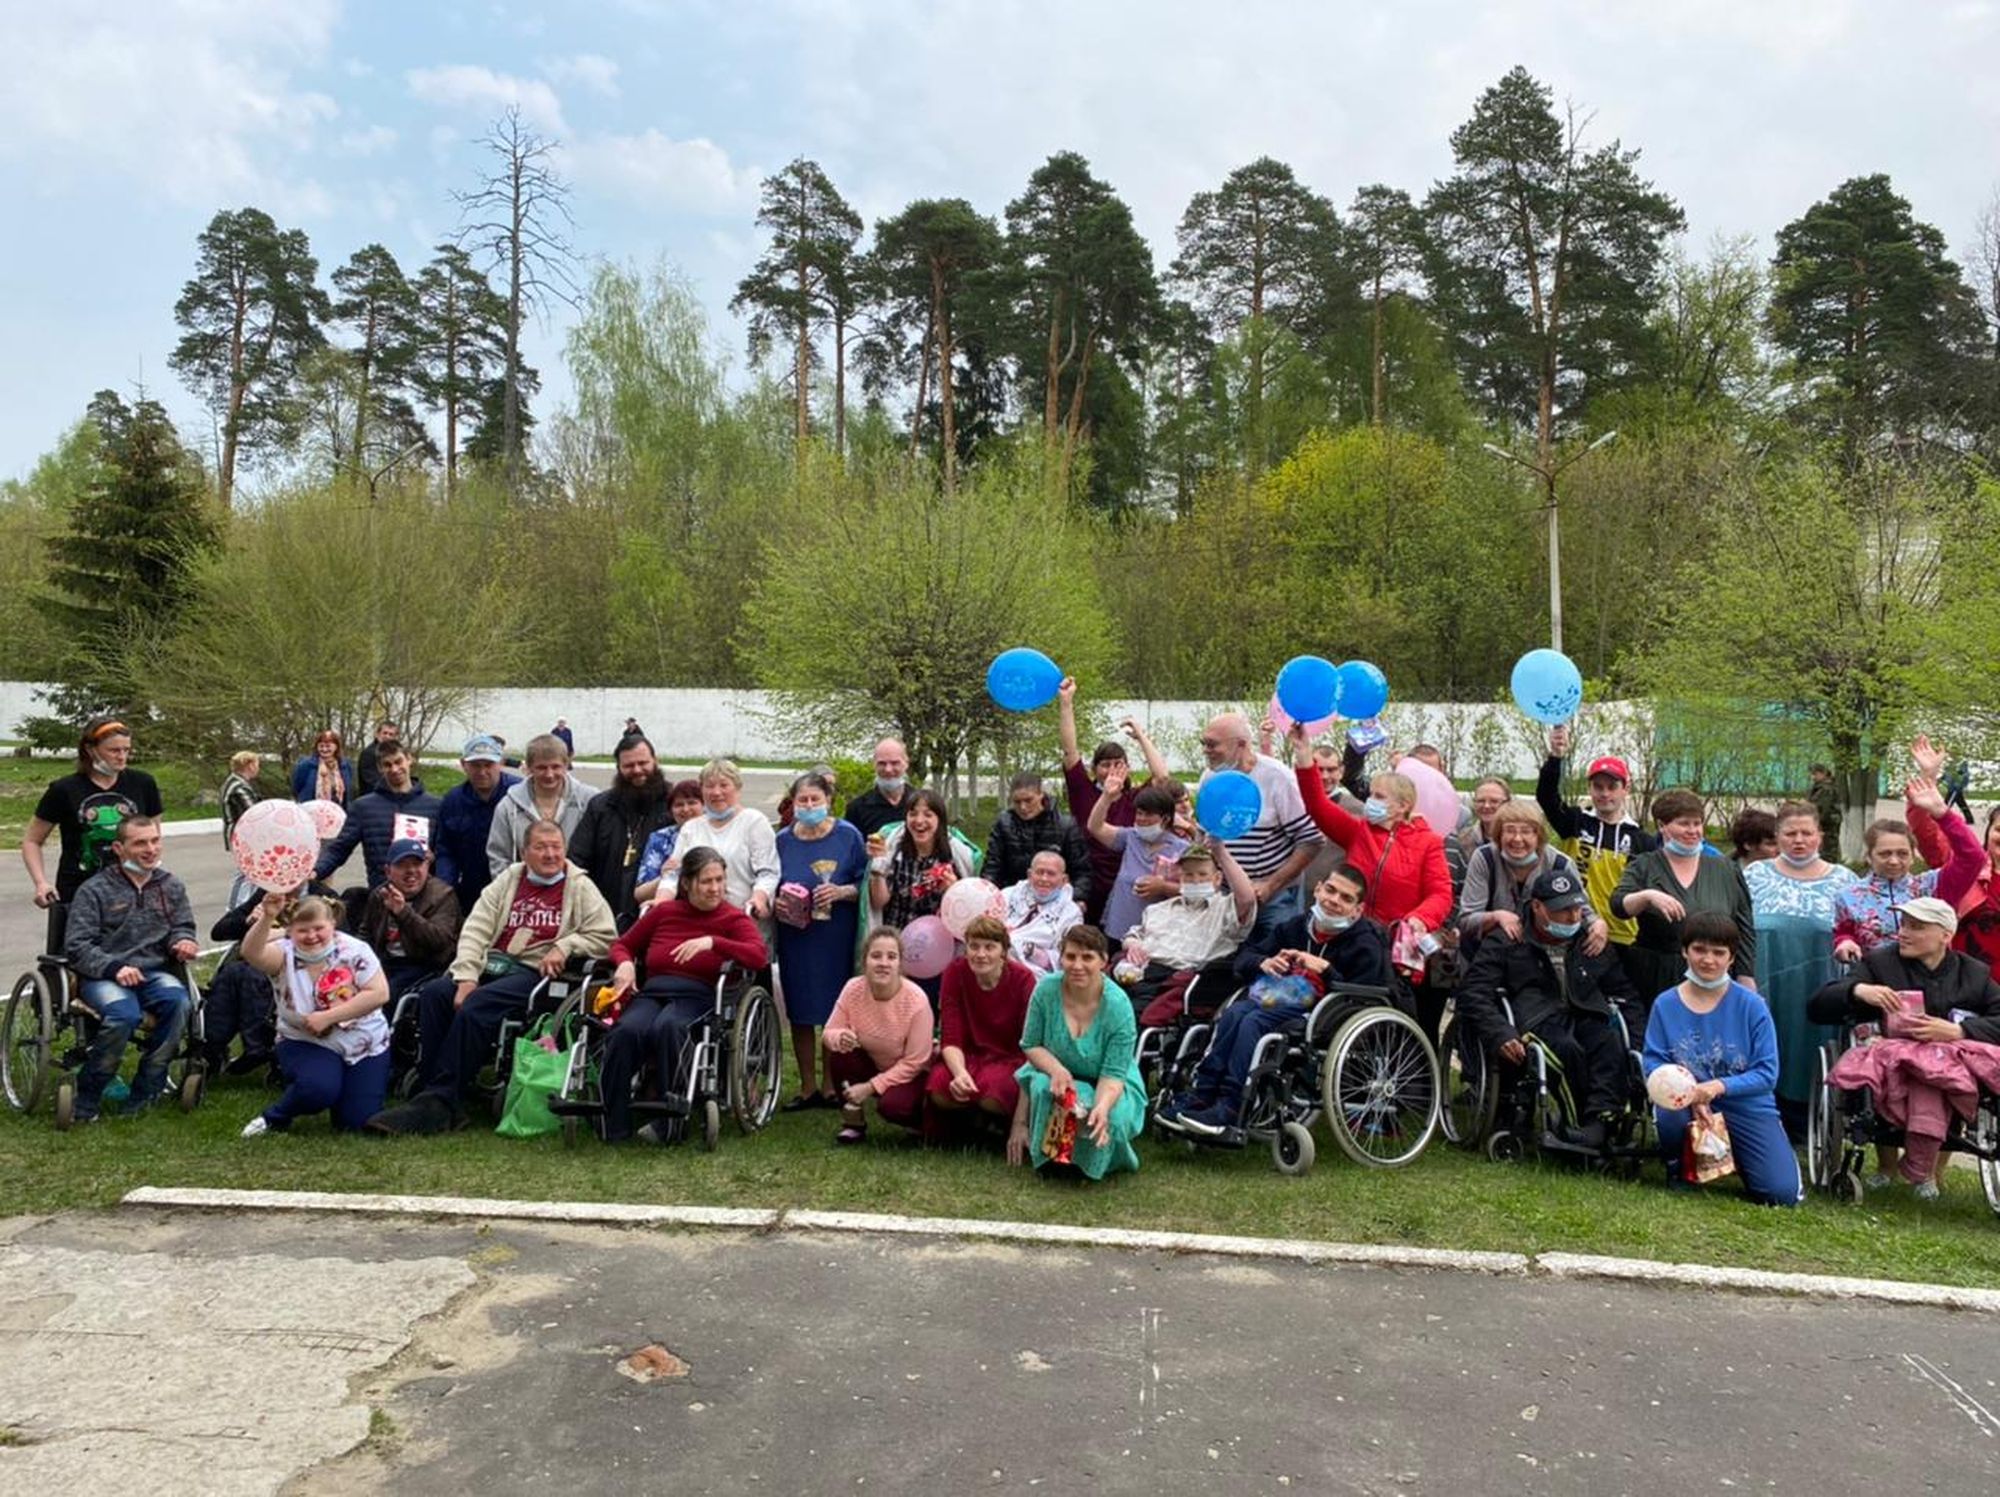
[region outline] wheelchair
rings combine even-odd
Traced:
[[[16,981],[0,1011],[0,1090],[16,1111],[31,1114],[52,1087],[54,1126],[65,1132],[74,1124],[78,1073],[98,1032],[99,1016],[81,999],[81,981],[64,956],[46,953]],[[202,992],[194,968],[213,953],[201,952],[192,963],[168,962],[167,968],[188,991],[189,1012],[180,1052],[169,1061],[168,1086],[183,1111],[193,1111],[205,1095],[207,1076]],[[149,1014],[134,1034],[135,1043],[151,1032],[154,1022]]]
[[[1834,1085],[1830,1075],[1843,1054],[1874,1031],[1874,1024],[1842,1025],[1837,1038],[1823,1043],[1817,1052],[1814,1082],[1807,1101],[1806,1175],[1810,1185],[1850,1204],[1860,1204],[1865,1192],[1863,1173],[1866,1148],[1872,1145],[1900,1146],[1905,1135],[1876,1110],[1872,1089],[1847,1090]],[[1953,1114],[1940,1157],[1959,1152],[1974,1159],[1986,1203],[1995,1214],[2000,1214],[2000,1094],[1982,1090],[1973,1118],[1968,1121]]]
[[[1421,1027],[1391,988],[1335,984],[1303,1015],[1299,1024],[1260,1036],[1244,1079],[1239,1128],[1245,1140],[1267,1144],[1279,1173],[1295,1177],[1309,1172],[1317,1159],[1313,1128],[1323,1116],[1339,1148],[1355,1163],[1374,1168],[1397,1168],[1412,1162],[1427,1146],[1439,1122],[1441,1081],[1437,1057]],[[1199,1145],[1235,1147],[1236,1140],[1201,1135],[1158,1113],[1165,1097],[1190,1085],[1216,1029],[1211,1021],[1188,1023],[1175,1046],[1158,1095],[1148,1089],[1155,1131]],[[1247,987],[1232,995],[1215,1017],[1246,998]]]
[[[752,972],[727,962],[716,980],[713,1008],[692,1026],[675,1078],[656,1078],[663,1100],[652,1100],[635,1095],[630,1104],[633,1115],[642,1119],[685,1118],[705,1152],[718,1147],[723,1109],[728,1109],[742,1135],[753,1134],[769,1124],[778,1106],[784,1060],[783,1029],[774,997]],[[601,1138],[604,1103],[599,1080],[599,1056],[615,1023],[593,1012],[598,982],[559,1009],[558,1026],[573,1018],[582,1025],[583,1042],[572,1046],[562,1086],[548,1106],[560,1119],[565,1146],[576,1146],[586,1125]],[[645,1066],[634,1075],[635,1090],[645,1082]]]
[[[1552,1050],[1531,1032],[1520,1034],[1528,1055],[1521,1065],[1510,1065],[1485,1050],[1452,1006],[1440,1031],[1444,1100],[1440,1126],[1449,1142],[1469,1150],[1482,1151],[1493,1162],[1515,1162],[1531,1149],[1540,1155],[1572,1159],[1634,1178],[1657,1151],[1652,1109],[1646,1094],[1642,1056],[1634,1044],[1626,1017],[1617,1004],[1611,1004],[1611,1019],[1626,1057],[1626,1084],[1620,1109],[1610,1122],[1608,1140],[1601,1150],[1561,1136],[1560,1126],[1578,1121],[1578,1107]],[[1511,1027],[1515,1023],[1511,1003],[1504,992],[1498,996],[1499,1008]]]
[[[1146,1088],[1149,1119],[1156,1114],[1162,1098],[1188,1086],[1205,1051],[1214,1018],[1234,990],[1233,984],[1216,971],[1198,971],[1182,990],[1180,1012],[1170,1023],[1138,1028],[1135,1059]],[[1143,1011],[1144,1005],[1135,1001],[1135,1006]]]

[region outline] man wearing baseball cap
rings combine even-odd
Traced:
[[[1520,940],[1484,940],[1456,993],[1456,1012],[1488,1059],[1513,1069],[1529,1061],[1525,1036],[1537,1038],[1553,1057],[1550,1088],[1569,1099],[1569,1120],[1551,1142],[1596,1152],[1609,1141],[1609,1122],[1621,1112],[1628,1081],[1627,1046],[1612,1018],[1613,1003],[1624,1009],[1627,1023],[1643,1025],[1643,1005],[1611,947],[1594,956],[1584,954],[1581,937],[1587,925],[1585,888],[1568,869],[1540,874],[1530,891],[1529,917]],[[1511,1023],[1499,1000],[1503,992],[1512,1006]]]
[[[1927,895],[1902,902],[1895,940],[1868,950],[1847,976],[1829,982],[1807,1002],[1807,1017],[1815,1023],[1835,1025],[1867,1021],[1885,1025],[1891,1038],[1914,1040],[1927,1049],[1965,1039],[2000,1045],[2000,988],[1985,962],[1950,948],[1957,929],[1957,914],[1946,901]],[[1887,1184],[1886,1172],[1895,1167],[1922,1199],[1936,1199],[1939,1156],[1953,1114],[1937,1084],[1937,1066],[1953,1062],[1949,1051],[1926,1054],[1922,1067],[1902,1070],[1898,1087],[1883,1070],[1863,1079],[1877,1087],[1877,1104],[1887,1121],[1905,1128],[1905,1148],[1899,1162],[1892,1147],[1877,1148],[1881,1175],[1870,1184]],[[1897,1047],[1885,1046],[1874,1059],[1879,1066],[1892,1065]],[[1921,1014],[1912,1014],[1904,1002],[1906,993],[1921,994]]]
[[[1621,959],[1637,935],[1637,920],[1614,916],[1609,901],[1631,858],[1658,847],[1658,837],[1642,829],[1630,814],[1630,771],[1624,760],[1614,755],[1601,755],[1590,762],[1587,779],[1591,809],[1586,812],[1564,800],[1561,789],[1565,761],[1572,747],[1568,727],[1556,727],[1550,735],[1550,749],[1538,777],[1536,798],[1564,852],[1570,855],[1582,875],[1589,903],[1606,922],[1612,947]]]
[[[380,958],[392,999],[425,979],[442,973],[454,958],[462,916],[453,886],[431,874],[428,846],[416,839],[399,839],[389,849],[386,879],[371,893],[358,918],[354,931]]]
[[[454,889],[460,911],[471,909],[492,876],[485,849],[494,816],[501,799],[521,778],[503,771],[504,745],[491,733],[477,733],[465,742],[459,763],[466,779],[442,797],[434,838],[437,877]]]

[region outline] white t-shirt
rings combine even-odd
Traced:
[[[339,1052],[348,1064],[385,1052],[390,1044],[390,1028],[381,1009],[315,1036],[303,1026],[302,1016],[349,1001],[360,988],[382,972],[377,957],[366,943],[340,932],[335,936],[333,953],[326,963],[307,967],[296,962],[289,937],[280,937],[277,942],[283,958],[278,997],[278,1038],[314,1044]]]
[[[1305,809],[1294,770],[1273,757],[1259,754],[1247,773],[1262,793],[1262,810],[1252,830],[1226,843],[1231,855],[1253,881],[1264,879],[1282,867],[1298,846],[1317,844],[1322,838]],[[1200,781],[1204,785],[1217,771],[1208,769]]]

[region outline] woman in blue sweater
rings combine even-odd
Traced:
[[[1648,1077],[1664,1064],[1684,1065],[1698,1081],[1690,1107],[1654,1110],[1670,1182],[1681,1179],[1683,1151],[1692,1115],[1719,1112],[1727,1124],[1736,1168],[1750,1199],[1761,1204],[1795,1206],[1803,1195],[1798,1163],[1781,1124],[1775,1098],[1778,1064],[1776,1031],[1764,1000],[1729,976],[1741,935],[1735,920],[1724,914],[1695,910],[1683,922],[1680,941],[1687,971],[1682,982],[1655,998],[1645,1037],[1643,1065]]]

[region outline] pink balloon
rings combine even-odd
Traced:
[[[907,976],[922,979],[938,977],[943,973],[955,954],[956,944],[954,936],[943,920],[936,915],[921,917],[902,930],[903,956],[903,970]]]
[[[991,882],[977,877],[958,881],[944,894],[938,915],[953,937],[961,939],[972,920],[984,914],[1004,919],[1005,902],[1003,893]]]
[[[289,892],[309,880],[318,857],[319,836],[312,814],[302,805],[288,800],[270,799],[254,804],[234,825],[233,857],[239,871],[254,885],[269,892]]]
[[[1394,769],[1414,782],[1417,799],[1417,812],[1440,836],[1449,836],[1457,826],[1460,810],[1456,789],[1448,778],[1424,762],[1405,756],[1397,761]]]
[[[326,800],[313,800],[303,803],[303,807],[311,818],[317,835],[321,840],[329,840],[339,835],[348,816],[342,805]]]
[[[1267,714],[1272,721],[1280,740],[1287,736],[1295,722],[1284,710],[1274,694],[1268,705]],[[1303,724],[1309,736],[1317,737],[1331,727],[1337,719],[1337,714]]]

